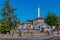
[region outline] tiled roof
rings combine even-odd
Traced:
[[[45,19],[41,17],[40,17],[35,19],[34,20]]]

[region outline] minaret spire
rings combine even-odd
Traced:
[[[38,4],[38,19],[40,16],[40,9]]]

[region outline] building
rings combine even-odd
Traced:
[[[43,28],[46,30],[46,29],[50,29],[50,26],[45,23],[44,22],[45,19],[40,16],[40,8],[38,6],[38,17],[33,20],[27,20],[26,22],[22,23],[20,23],[20,25],[18,27],[19,30],[27,30],[29,26],[30,27],[32,28],[30,29],[39,30]]]

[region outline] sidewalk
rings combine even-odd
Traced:
[[[47,39],[55,37],[60,37],[60,33],[59,35],[53,35],[45,37],[41,37],[40,39]]]
[[[60,34],[58,35],[52,35],[44,37],[35,37],[37,36],[33,37],[7,37],[9,36],[4,37],[0,37],[1,38],[33,38],[31,39],[35,38],[36,39],[37,38],[42,39],[46,39],[59,36],[60,38]]]
[[[9,40],[47,40],[51,38],[60,37],[60,35],[51,36],[53,35],[45,37],[0,37],[1,40],[6,40],[4,39]]]

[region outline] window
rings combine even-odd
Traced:
[[[37,27],[40,28],[40,27],[41,26]]]

